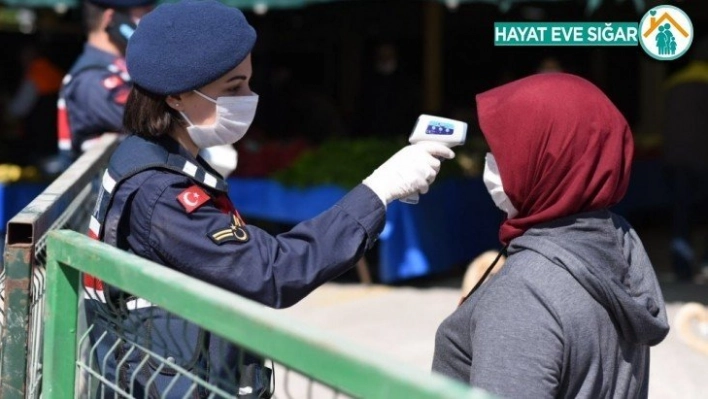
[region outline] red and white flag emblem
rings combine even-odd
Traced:
[[[189,214],[192,212],[203,204],[211,198],[197,185],[193,185],[179,194],[177,197],[178,200]]]

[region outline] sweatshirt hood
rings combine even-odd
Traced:
[[[509,248],[509,255],[522,250],[529,250],[539,253],[554,264],[567,270],[593,298],[608,311],[619,328],[623,337],[630,342],[655,346],[664,339],[669,331],[664,300],[653,267],[637,234],[623,218],[606,210],[599,210],[565,217],[551,222],[536,225],[527,230],[525,234],[511,241]]]

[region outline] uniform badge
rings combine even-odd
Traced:
[[[208,233],[209,238],[216,244],[220,245],[226,242],[232,241],[245,242],[249,241],[249,236],[243,224],[236,214],[232,214],[232,224],[227,228],[218,230]]]
[[[189,214],[198,208],[203,204],[210,199],[209,195],[204,192],[199,186],[194,185],[181,192],[176,198]]]

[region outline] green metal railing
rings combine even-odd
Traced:
[[[3,269],[0,273],[0,327],[2,331],[0,350],[0,398],[59,398],[103,396],[105,387],[112,389],[109,397],[133,398],[132,393],[122,389],[117,378],[112,382],[98,365],[109,357],[98,358],[95,344],[88,336],[96,327],[88,322],[85,306],[91,296],[78,280],[81,273],[89,273],[122,290],[135,294],[159,306],[149,308],[172,312],[173,320],[187,320],[271,362],[265,364],[275,369],[275,399],[284,398],[487,398],[487,394],[439,376],[411,369],[392,361],[387,361],[345,342],[287,320],[277,312],[161,266],[84,237],[103,170],[117,141],[116,136],[106,135],[99,146],[86,153],[34,200],[8,223]],[[123,344],[153,366],[151,380],[165,369],[176,370],[180,378],[208,392],[208,398],[236,398],[236,390],[223,389],[197,373],[174,364],[174,359],[144,346],[138,336],[114,334],[109,342],[113,349]],[[169,393],[170,385],[161,397]]]
[[[63,399],[77,396],[77,372],[86,366],[80,359],[79,342],[83,332],[79,331],[79,304],[84,292],[81,282],[81,273],[90,274],[113,286],[150,302],[246,349],[332,388],[333,394],[367,398],[436,398],[491,398],[488,394],[442,376],[422,371],[380,356],[343,340],[310,328],[249,300],[204,282],[71,231],[50,232],[47,242],[47,302],[45,310],[45,331],[43,397],[49,399]],[[237,397],[233,392],[228,396],[223,396],[212,393],[210,397]]]
[[[96,146],[85,153],[28,205],[8,222],[4,258],[2,303],[4,320],[2,332],[0,359],[0,396],[4,399],[39,398],[42,375],[42,323],[46,283],[45,274],[45,238],[48,231],[67,228],[84,232],[94,203],[96,192],[94,183],[102,173],[113,149],[118,143],[117,135],[108,134],[103,136]]]

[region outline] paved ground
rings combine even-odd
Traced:
[[[366,350],[400,360],[403,364],[429,371],[433,352],[434,335],[438,324],[455,308],[459,293],[458,284],[460,279],[448,278],[440,281],[432,281],[414,286],[400,286],[394,287],[377,285],[367,286],[349,283],[330,283],[317,290],[310,296],[292,308],[282,311],[289,316],[329,333],[342,337]],[[692,349],[682,342],[673,328],[666,340],[652,350],[649,398],[664,399],[708,398],[708,356]],[[669,318],[672,322],[677,309],[685,302],[700,300],[708,304],[708,286],[671,283],[664,283],[664,290],[668,303]]]

